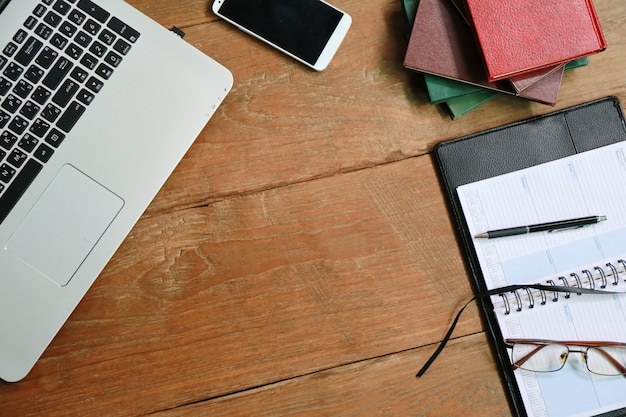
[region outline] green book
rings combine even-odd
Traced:
[[[453,120],[454,120],[466,114],[487,102],[502,94],[497,92],[485,89],[481,89],[481,91],[448,99],[445,104]]]
[[[473,94],[487,89],[472,84],[427,74],[425,74],[424,78],[431,103],[436,104],[444,102],[452,98],[463,96],[469,94]],[[569,70],[588,65],[589,61],[589,58],[585,57],[567,63],[564,69]]]
[[[478,93],[487,90],[484,88],[466,83],[428,74],[424,74],[424,78],[431,104],[438,104],[446,101],[452,98]]]

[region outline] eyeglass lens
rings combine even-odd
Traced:
[[[564,345],[555,343],[549,344],[517,343],[513,345],[512,354],[512,359],[513,367],[527,370],[535,372],[554,372],[560,370],[564,366],[570,352],[580,353],[589,371],[596,374],[609,376],[626,374],[626,347],[619,346],[584,347],[579,350],[574,348],[571,349]]]

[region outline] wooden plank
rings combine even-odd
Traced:
[[[23,384],[3,386],[0,410],[9,409],[18,415],[45,411],[48,416],[64,415],[67,403],[81,403],[82,412],[91,415],[135,415],[223,395],[345,364],[433,343],[441,339],[457,308],[472,295],[454,238],[430,158],[420,157],[379,167],[217,202],[205,207],[142,219]],[[474,307],[462,319],[457,335],[480,332],[481,323]],[[45,389],[46,395],[35,395]]]
[[[367,8],[358,0],[340,0],[335,3],[353,15],[354,23],[346,39],[328,69],[319,73],[308,69],[221,21],[187,28],[187,40],[232,70],[235,80],[234,88],[149,209],[149,213],[200,205],[234,194],[253,192],[347,172],[427,153],[438,142],[608,95],[616,95],[626,101],[626,87],[623,82],[623,58],[626,53],[625,27],[626,3],[620,0],[596,1],[609,44],[607,51],[592,57],[590,66],[568,72],[565,76],[557,106],[553,107],[513,97],[502,97],[455,121],[451,121],[441,106],[430,105],[420,76],[401,67],[406,43],[403,33],[405,25],[399,0],[369,2]]]
[[[484,333],[461,338],[449,344],[431,370],[422,379],[416,379],[414,374],[430,354],[431,348],[418,349],[368,360],[300,377],[240,393],[155,413],[154,417],[190,417],[194,416],[231,417],[251,416],[251,410],[256,417],[284,416],[312,417],[327,416],[359,417],[364,416],[421,416],[438,417],[463,415],[468,417],[499,416],[512,415]]]

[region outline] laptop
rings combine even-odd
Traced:
[[[177,34],[159,25],[121,0],[0,0],[0,378],[8,382],[18,381],[27,375],[232,87],[232,76],[228,70],[188,44]]]

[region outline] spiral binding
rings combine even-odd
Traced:
[[[587,287],[588,289],[595,290],[597,283],[600,289],[605,289],[609,284],[609,279],[611,279],[611,285],[615,286],[619,285],[621,277],[626,283],[626,260],[622,259],[612,262],[607,262],[604,267],[598,266],[594,266],[592,270],[586,269],[581,270],[579,274],[575,272],[571,272],[568,276],[563,275],[557,277],[558,285],[552,278],[546,281],[547,286],[555,286],[581,288]],[[520,293],[521,290],[511,291],[508,293],[500,293],[499,296],[502,301],[502,307],[505,315],[511,314],[513,305],[516,312],[520,312],[525,308],[530,309],[534,308],[536,298],[541,306],[548,303],[548,300],[555,302],[559,302],[559,291],[553,291],[551,295],[546,291],[542,289],[531,290],[530,288],[524,288],[525,293]],[[567,299],[574,293],[566,293],[562,296]],[[512,301],[509,300],[509,294],[513,295]],[[583,295],[579,292],[575,292],[578,296]]]

